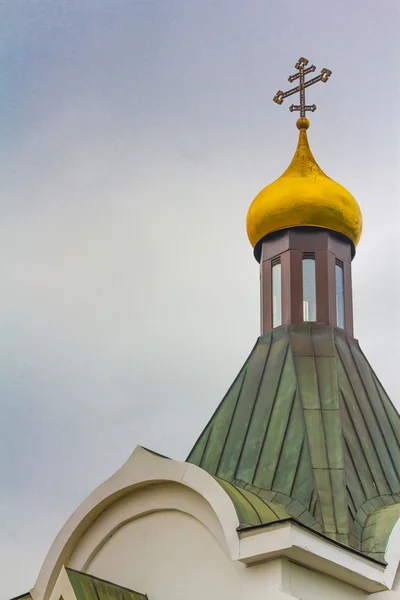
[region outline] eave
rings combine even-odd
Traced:
[[[239,561],[249,566],[254,564],[279,558],[287,558],[303,566],[343,581],[369,593],[384,591],[391,588],[390,578],[384,564],[364,556],[313,532],[292,521],[288,520],[280,523],[243,529],[239,531]]]

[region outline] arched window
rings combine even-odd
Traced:
[[[316,280],[315,257],[314,253],[303,253],[302,266],[303,292],[303,321],[316,321]]]

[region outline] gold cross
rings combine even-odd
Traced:
[[[304,79],[307,74],[315,71],[316,67],[313,65],[305,69],[309,61],[305,58],[301,57],[296,64],[295,67],[299,72],[289,77],[287,81],[292,82],[299,78],[299,85],[286,92],[279,90],[276,94],[273,99],[278,104],[282,104],[285,98],[299,92],[300,94],[300,104],[296,105],[292,104],[289,108],[291,112],[296,111],[300,111],[300,117],[306,117],[306,111],[314,112],[317,108],[315,104],[311,105],[305,105],[305,88],[311,86],[319,81],[326,82],[332,73],[330,70],[324,68],[318,76],[314,77],[306,82]]]

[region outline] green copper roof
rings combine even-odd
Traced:
[[[394,522],[393,511],[384,511],[379,530],[370,535],[376,512],[400,503],[400,418],[362,352],[357,341],[342,330],[321,324],[303,324],[279,328],[259,338],[247,361],[195,445],[187,459],[216,477],[234,500],[241,524],[249,526],[281,520],[289,517],[339,542],[379,560],[383,560],[384,546]],[[244,515],[245,500],[249,501]]]
[[[239,519],[241,528],[255,526],[290,519],[291,515],[280,506],[264,500],[259,496],[245,489],[233,485],[225,480],[215,477],[218,482],[229,495],[235,506]]]
[[[77,600],[147,600],[147,595],[139,593],[118,585],[109,582],[87,574],[66,568],[67,573],[75,594]]]

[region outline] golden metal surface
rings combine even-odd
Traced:
[[[356,200],[345,188],[328,177],[321,169],[313,156],[309,146],[306,129],[309,125],[309,120],[303,117],[298,120],[299,138],[297,149],[289,166],[281,176],[262,190],[256,197],[250,206],[247,217],[247,231],[249,239],[253,247],[265,236],[275,231],[296,226],[313,226],[329,229],[340,233],[348,237],[356,246],[361,236],[362,226],[362,217],[360,209]]]

